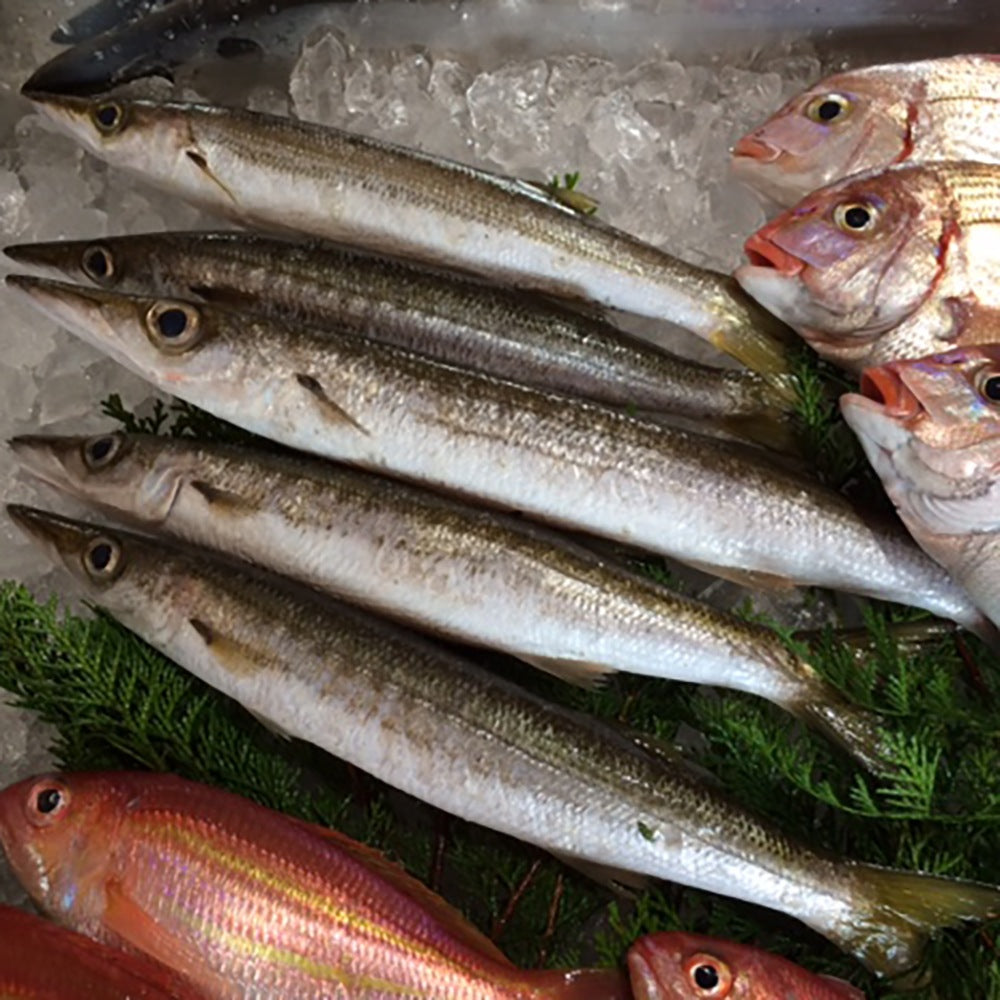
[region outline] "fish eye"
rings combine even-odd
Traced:
[[[116,102],[106,102],[95,107],[91,113],[91,118],[97,130],[106,135],[112,135],[121,129],[125,119],[124,107]]]
[[[877,213],[873,206],[867,203],[858,202],[839,204],[834,211],[834,222],[842,230],[849,233],[862,233],[871,231],[875,226],[877,219]]]
[[[706,953],[698,953],[685,962],[685,970],[688,980],[695,991],[694,996],[708,1000],[721,1000],[729,995],[733,982],[731,972],[726,964],[714,956]]]
[[[27,803],[29,817],[36,825],[43,826],[50,824],[66,811],[70,802],[70,794],[68,789],[58,781],[50,778],[40,780],[29,791]]]
[[[984,399],[990,402],[1000,402],[1000,374],[987,372],[979,377],[979,393]]]
[[[113,256],[108,248],[99,244],[87,247],[83,253],[81,261],[82,269],[90,279],[99,284],[109,284],[116,276]]]
[[[146,316],[146,326],[148,335],[156,347],[166,353],[182,353],[194,346],[201,340],[201,330],[200,315],[197,309],[188,304],[176,302],[158,302],[149,309]]]
[[[821,124],[827,124],[845,118],[850,112],[852,104],[849,98],[839,94],[827,94],[815,98],[806,105],[805,112],[806,116],[812,121]]]
[[[84,568],[90,578],[97,582],[104,582],[113,580],[120,572],[122,567],[122,553],[121,546],[112,539],[105,537],[100,537],[93,540],[87,547],[84,553],[83,560]]]
[[[123,436],[116,433],[103,435],[89,439],[83,444],[83,456],[86,466],[92,470],[98,470],[111,464],[119,457],[123,442]]]

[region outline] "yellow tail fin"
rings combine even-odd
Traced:
[[[967,920],[981,920],[1000,913],[1000,887],[937,876],[886,869],[858,863],[855,868],[860,892],[868,902],[868,907],[851,923],[832,932],[827,927],[823,932],[875,972],[886,975],[898,974],[911,968],[918,962],[928,939],[935,930]]]

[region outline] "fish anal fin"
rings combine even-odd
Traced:
[[[718,577],[751,589],[772,590],[786,590],[793,589],[796,585],[793,581],[785,577],[761,571],[740,569],[733,567],[718,566],[713,564],[699,561],[685,560],[686,564],[693,568],[710,575]]]
[[[229,984],[207,966],[203,957],[195,945],[171,933],[132,898],[119,881],[113,880],[106,885],[103,925],[116,937],[134,949],[157,960],[213,994],[223,995],[229,991]]]
[[[237,639],[232,638],[204,619],[190,618],[188,622],[209,651],[213,659],[226,671],[236,676],[249,676],[267,668],[268,664],[262,657],[261,652]]]
[[[327,417],[339,423],[346,423],[354,427],[367,436],[369,432],[346,411],[329,397],[320,381],[311,375],[304,373],[297,373],[295,377],[298,385],[308,392],[313,399],[321,408]]]
[[[427,911],[455,937],[468,947],[489,959],[505,966],[514,965],[488,937],[471,924],[462,913],[375,848],[360,843],[337,831],[294,818],[292,822],[327,841],[376,874]]]
[[[526,982],[533,992],[557,1000],[630,1000],[632,995],[623,972],[609,969],[581,969],[565,971],[533,971],[524,974]]]
[[[235,513],[252,509],[252,505],[238,494],[214,486],[202,480],[192,480],[189,485],[204,498],[214,511]]]
[[[554,675],[567,682],[585,689],[593,690],[603,685],[611,674],[617,671],[603,664],[594,663],[583,660],[526,655],[519,655],[518,658],[541,671]]]
[[[550,851],[550,853],[562,863],[595,882],[622,896],[631,897],[650,888],[652,881],[648,876],[572,856]]]

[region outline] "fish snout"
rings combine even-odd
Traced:
[[[757,267],[770,268],[785,276],[793,277],[799,274],[804,268],[804,262],[778,245],[769,238],[768,227],[764,227],[749,238],[744,245],[744,251],[751,264]]]
[[[771,163],[777,160],[781,154],[781,150],[751,133],[740,138],[733,147],[732,152],[734,159],[744,159],[756,161],[762,163]]]
[[[920,401],[891,365],[865,369],[861,375],[860,390],[862,396],[882,406],[888,416],[906,419],[917,415],[923,409]]]

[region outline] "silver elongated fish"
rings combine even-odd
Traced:
[[[6,280],[48,314],[155,385],[248,430],[296,448],[523,511],[532,517],[644,548],[736,579],[824,586],[919,606],[975,628],[991,629],[962,590],[898,528],[873,528],[839,495],[768,462],[761,453],[637,419],[593,403],[562,397],[441,364],[391,346],[173,300],[148,299],[11,275]]]
[[[881,973],[895,972],[914,964],[932,928],[1000,911],[1000,888],[878,868],[817,853],[732,803],[678,760],[645,752],[622,733],[594,719],[549,704],[488,673],[344,606],[324,602],[311,592],[285,590],[276,579],[241,575],[234,566],[128,534],[21,507],[9,509],[13,517],[81,582],[92,600],[179,664],[277,726],[442,809],[566,856],[741,898],[798,917]]]
[[[556,534],[503,515],[472,508],[430,492],[326,462],[271,455],[221,445],[117,433],[91,437],[21,437],[11,443],[22,464],[51,485],[140,525],[242,558],[446,638],[502,650],[567,679],[587,683],[617,671],[730,687],[767,698],[825,730],[873,771],[886,766],[877,719],[851,705],[771,631],[710,608],[611,564]]]
[[[203,105],[31,95],[39,109],[98,156],[201,205],[225,213],[245,223],[300,232],[478,274],[489,279],[670,321],[703,337],[756,370],[771,373],[787,370],[786,327],[747,296],[729,276],[697,268],[610,226],[586,218],[539,187],[340,130],[247,111]]]
[[[791,407],[794,392],[751,372],[715,368],[690,362],[549,299],[379,257],[359,254],[324,244],[303,245],[240,232],[205,233],[151,233],[90,241],[69,241],[11,246],[3,251],[14,260],[123,292],[201,299],[249,311],[371,337],[448,362],[536,386],[642,410],[717,420],[724,430],[779,444],[791,434],[781,415]]]

